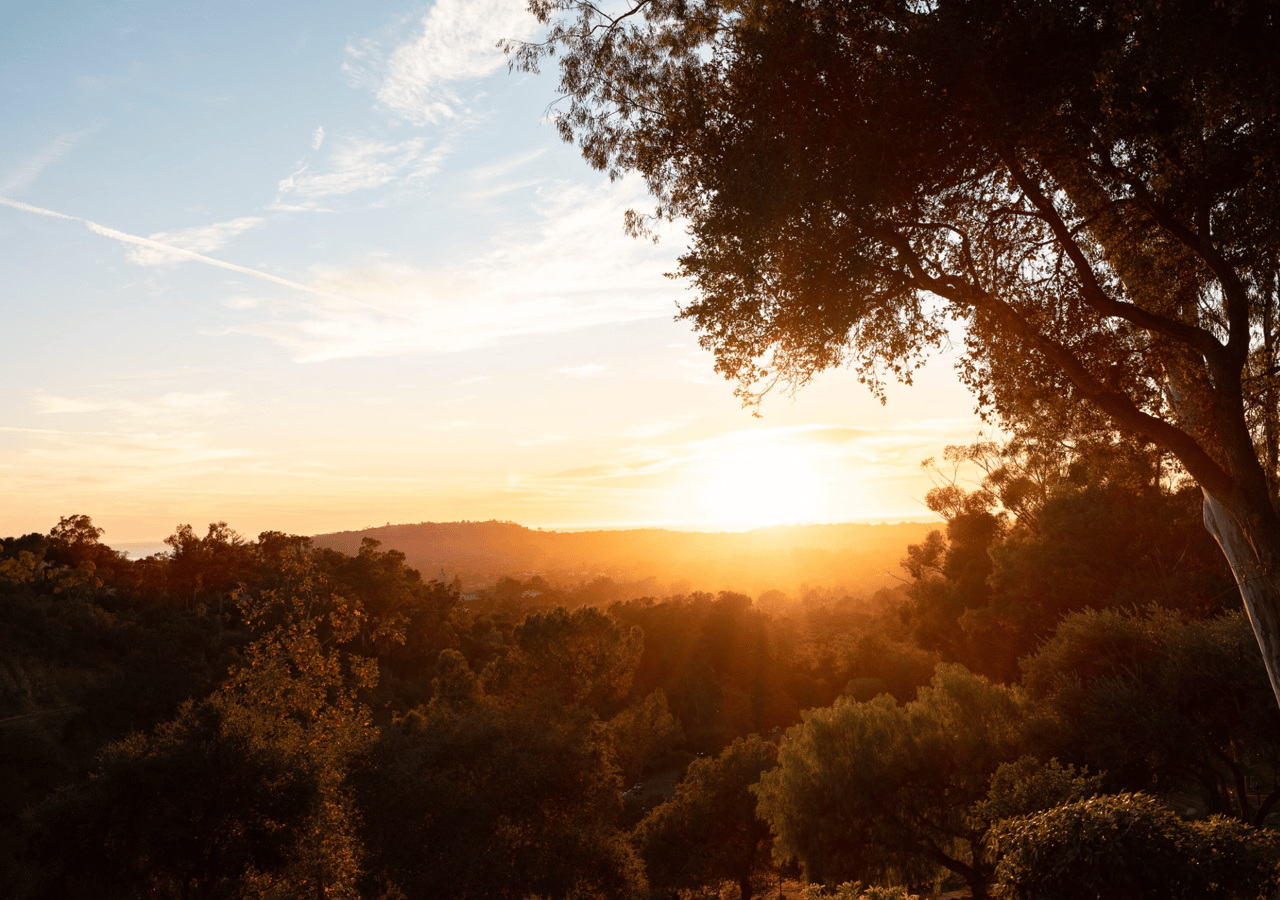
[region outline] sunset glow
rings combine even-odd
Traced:
[[[739,527],[817,521],[821,519],[825,500],[823,481],[810,456],[801,449],[768,446],[745,449],[716,462],[703,501],[713,521]]]
[[[651,204],[637,179],[610,182],[559,140],[543,114],[555,97],[555,78],[509,74],[495,40],[537,34],[522,0],[441,1],[423,6],[278,3],[237,12],[158,3],[58,5],[10,24],[0,35],[9,78],[0,83],[0,265],[6,318],[0,422],[0,533],[44,532],[64,514],[88,513],[113,542],[158,541],[180,524],[225,520],[247,536],[268,528],[310,534],[394,522],[501,519],[554,529],[657,524],[709,530],[788,521],[920,518],[927,484],[917,462],[977,433],[971,400],[940,357],[908,388],[891,387],[884,408],[847,371],[828,372],[796,397],[767,397],[758,420],[740,405],[686,325],[672,320],[688,286],[666,278],[685,243],[681,227],[667,228],[656,245],[623,234],[624,212]]]

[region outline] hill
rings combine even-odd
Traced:
[[[756,595],[773,588],[794,595],[806,587],[866,593],[894,584],[908,544],[918,542],[938,523],[828,524],[765,527],[743,532],[696,532],[650,529],[559,532],[530,529],[515,523],[493,521],[394,525],[314,536],[315,545],[355,554],[364,538],[379,540],[384,548],[405,552],[409,564],[431,579],[443,570],[449,579],[459,577],[467,591],[491,586],[502,577],[539,575],[554,585],[575,585],[603,576],[621,582],[648,582],[653,594],[734,590]]]

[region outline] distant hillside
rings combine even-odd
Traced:
[[[444,571],[450,579],[460,577],[466,590],[490,586],[503,576],[540,575],[553,584],[581,584],[602,575],[621,582],[655,581],[654,591],[735,590],[755,595],[774,588],[795,596],[802,586],[870,592],[894,583],[908,544],[921,541],[938,523],[857,524],[775,526],[744,532],[712,533],[646,529],[574,532],[539,531],[503,521],[396,525],[314,536],[315,545],[354,554],[366,536],[381,541],[383,548],[404,551],[408,562],[429,579]]]

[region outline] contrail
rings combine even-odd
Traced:
[[[402,314],[387,311],[358,298],[325,291],[267,273],[210,257],[185,249],[107,227],[86,219],[65,214],[0,196],[0,204],[40,215],[82,223],[92,232],[121,242],[163,251],[183,258],[232,271],[324,298],[354,303],[386,315],[408,318]]]
[[[15,208],[34,213],[51,217],[75,221],[83,221],[75,217],[49,210],[6,198],[0,196],[0,203]]]
[[[292,281],[242,266],[213,258],[182,248],[116,230],[91,221],[80,219],[93,232],[122,242],[164,251],[184,258],[247,275],[309,293],[335,299],[353,299],[323,291]]]

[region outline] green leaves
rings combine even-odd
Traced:
[[[760,811],[775,833],[775,857],[798,860],[808,880],[827,883],[879,877],[893,871],[900,877],[929,878],[939,865],[965,877],[978,892],[986,880],[977,863],[965,864],[960,847],[981,837],[968,816],[969,807],[987,794],[988,780],[1000,764],[1020,756],[1028,708],[1019,691],[991,683],[957,666],[939,666],[931,685],[920,690],[918,699],[900,706],[887,694],[862,704],[840,699],[832,708],[807,711],[803,724],[791,729],[779,752],[779,768],[765,774],[756,789]]]

